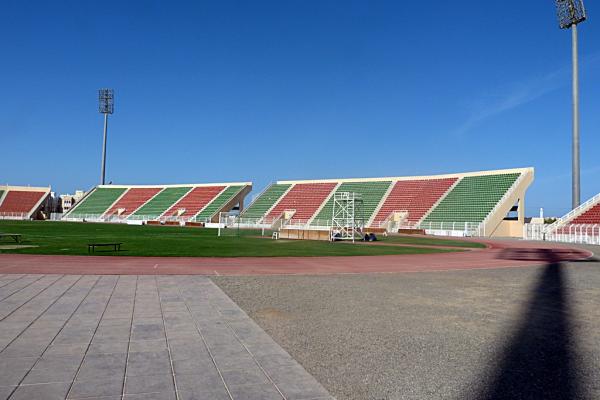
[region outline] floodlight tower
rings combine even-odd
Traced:
[[[583,0],[556,0],[557,12],[560,29],[567,29],[571,28],[572,34],[572,63],[573,67],[572,76],[573,114],[572,129],[572,208],[575,209],[580,205],[580,148],[579,125],[579,109],[578,76],[578,45],[577,24],[586,20],[586,15]]]
[[[101,177],[101,184],[104,185],[105,183],[105,169],[106,155],[107,137],[107,133],[108,115],[113,114],[114,110],[114,90],[105,88],[99,90],[99,112],[104,115],[103,147],[102,154]]]

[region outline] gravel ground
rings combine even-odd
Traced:
[[[329,390],[338,399],[600,399],[600,258],[596,256],[593,260],[524,268],[421,273],[319,276],[216,277],[212,279],[268,333]],[[599,255],[599,247],[587,247]]]

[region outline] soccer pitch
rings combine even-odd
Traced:
[[[38,221],[0,221],[0,232],[22,234],[21,248],[6,238],[0,242],[0,253],[46,254],[61,255],[88,255],[88,243],[123,242],[122,251],[118,252],[99,249],[93,255],[150,256],[232,257],[342,256],[423,254],[461,251],[461,248],[469,247],[480,248],[485,245],[469,242],[431,238],[398,236],[383,238],[379,243],[333,243],[321,241],[295,240],[276,240],[256,236],[218,237],[216,229],[192,228],[165,226],[138,226],[115,224],[79,223]],[[442,246],[440,247],[420,247],[418,246]],[[443,246],[457,247],[451,249]]]

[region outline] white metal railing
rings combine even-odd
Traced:
[[[562,217],[558,219],[547,227],[547,232],[558,228],[565,224],[576,216],[581,214],[594,205],[600,201],[600,193],[597,194],[585,202]]]
[[[54,213],[50,213],[50,220],[53,221],[60,221],[64,215],[64,213],[56,213],[52,212]]]
[[[282,228],[283,229],[292,229],[315,230],[330,230],[332,226],[332,220],[316,219],[293,219],[286,221]]]
[[[407,210],[396,210],[389,213],[385,219],[378,221],[374,221],[369,224],[368,223],[368,227],[375,228],[384,229],[388,232],[398,232],[399,229],[412,229],[416,228],[415,222],[407,222],[408,214],[409,214]],[[397,221],[392,220],[398,213],[406,213]]]
[[[551,225],[535,224],[525,224],[523,231],[523,238],[530,240],[543,240],[570,243],[576,243],[600,245],[600,224],[571,224],[565,225],[559,228],[552,228]]]
[[[470,237],[475,236],[485,236],[485,232],[483,223],[475,222],[423,222],[418,225],[419,229],[424,229],[426,234],[441,236]]]
[[[332,220],[304,219],[298,219],[292,218],[288,220],[284,220],[280,218],[246,218],[237,216],[221,215],[219,219],[218,228],[254,229],[269,230],[293,229],[306,230],[332,230]],[[443,236],[465,237],[478,236],[484,236],[483,224],[476,222],[430,222],[420,224],[419,228],[424,229],[427,234]],[[400,226],[414,229],[415,225],[403,226]]]
[[[18,212],[0,212],[0,220],[22,220],[27,219],[28,215],[28,213]]]
[[[100,214],[83,214],[69,213],[61,216],[59,219],[63,221],[70,221],[83,222],[81,221],[92,222],[121,223],[126,224],[130,222],[140,222],[144,223],[149,222],[158,222],[165,223],[169,222],[184,223],[190,222],[203,223],[210,222],[210,218],[200,218],[185,216],[167,216],[145,215],[131,215],[121,216],[117,214],[106,215]]]

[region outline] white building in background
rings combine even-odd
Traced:
[[[62,212],[65,213],[71,209],[74,205],[84,197],[85,193],[84,191],[80,190],[76,190],[74,195],[68,194],[66,194],[60,195],[60,200],[61,204]]]

